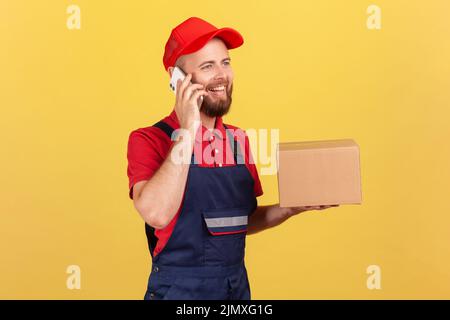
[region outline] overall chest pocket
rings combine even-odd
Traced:
[[[250,209],[247,207],[231,208],[206,210],[202,212],[207,232],[205,234],[204,241],[205,263],[209,265],[232,265],[241,263],[245,255],[245,240],[248,223],[248,217]]]

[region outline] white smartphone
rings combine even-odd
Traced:
[[[170,88],[176,95],[176,88],[178,79],[180,79],[182,82],[186,76],[184,72],[178,67],[176,66],[173,71],[169,86],[170,86]],[[200,96],[198,100],[198,106],[200,107],[203,101],[203,96]]]

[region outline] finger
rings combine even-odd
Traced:
[[[181,86],[182,82],[182,80],[180,79],[178,79],[176,85],[176,97],[177,101],[179,101],[181,96],[180,91]]]
[[[184,92],[183,97],[184,100],[189,100],[191,97],[193,92],[194,92],[197,90],[204,89],[204,86],[201,84],[190,84],[186,89]]]
[[[320,207],[323,207],[320,209],[326,209],[334,207],[338,207],[340,205],[325,205]]]
[[[197,99],[201,96],[207,96],[208,94],[209,93],[205,90],[197,90],[197,91],[193,93],[190,99],[192,101],[197,101]]]
[[[190,81],[192,77],[193,76],[189,73],[184,79],[180,87],[180,94],[179,98],[183,98],[185,89],[187,88],[190,83]]]

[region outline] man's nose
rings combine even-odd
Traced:
[[[216,69],[215,75],[214,78],[216,80],[221,80],[226,79],[226,73],[223,67],[222,66],[218,66]]]

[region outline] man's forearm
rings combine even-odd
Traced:
[[[247,234],[253,234],[264,230],[270,228],[274,227],[282,223],[288,219],[292,215],[293,211],[291,208],[281,208],[278,203],[273,205],[263,206],[258,206],[257,208],[249,218],[248,225],[248,230]]]
[[[170,222],[177,212],[182,200],[187,179],[190,162],[184,161],[172,161],[171,153],[179,149],[184,142],[189,144],[184,146],[185,150],[192,151],[192,142],[178,141],[174,143],[161,167],[157,170],[150,180],[146,182],[141,192],[137,201],[140,207],[140,213],[148,223],[156,228],[164,228]]]

